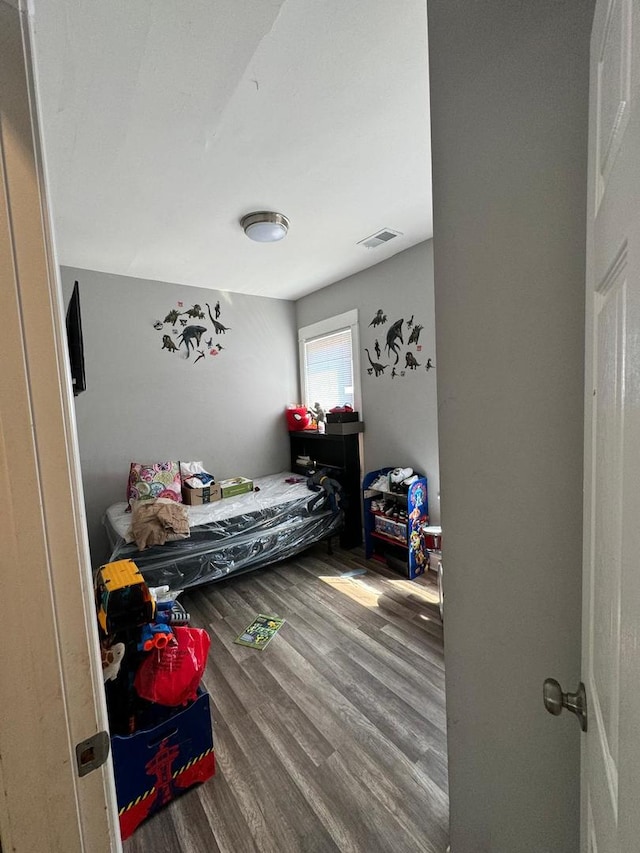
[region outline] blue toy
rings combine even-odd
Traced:
[[[176,601],[166,601],[164,602],[156,602],[155,622],[165,625],[183,626],[190,624],[190,614],[185,611]]]
[[[140,640],[137,645],[138,651],[143,651],[147,652],[153,649],[162,649],[167,645],[173,636],[171,628],[167,625],[152,623],[148,623],[141,628]]]

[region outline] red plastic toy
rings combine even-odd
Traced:
[[[312,428],[312,414],[304,407],[287,407],[285,411],[289,431],[298,431]]]

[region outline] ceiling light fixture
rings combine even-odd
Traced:
[[[286,236],[289,228],[289,221],[287,217],[279,213],[267,211],[249,213],[241,219],[240,223],[246,235],[251,239],[255,241],[264,243],[280,241]]]

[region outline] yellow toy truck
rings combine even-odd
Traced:
[[[112,562],[101,566],[96,575],[95,584],[96,605],[98,621],[103,632],[108,635],[136,628],[152,621],[154,616],[154,603],[146,583],[136,564],[129,559]]]

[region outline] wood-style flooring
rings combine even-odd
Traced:
[[[438,615],[435,585],[429,577],[410,582],[363,556],[362,550],[326,552],[326,546],[319,545],[292,560],[187,593],[181,598],[195,625],[207,628],[213,641],[203,684],[211,696],[217,769],[215,778],[187,792],[141,826],[124,845],[126,853],[269,853],[444,853],[448,839],[448,810],[442,630]],[[253,651],[232,642],[259,612],[285,617],[286,623],[266,649]]]

